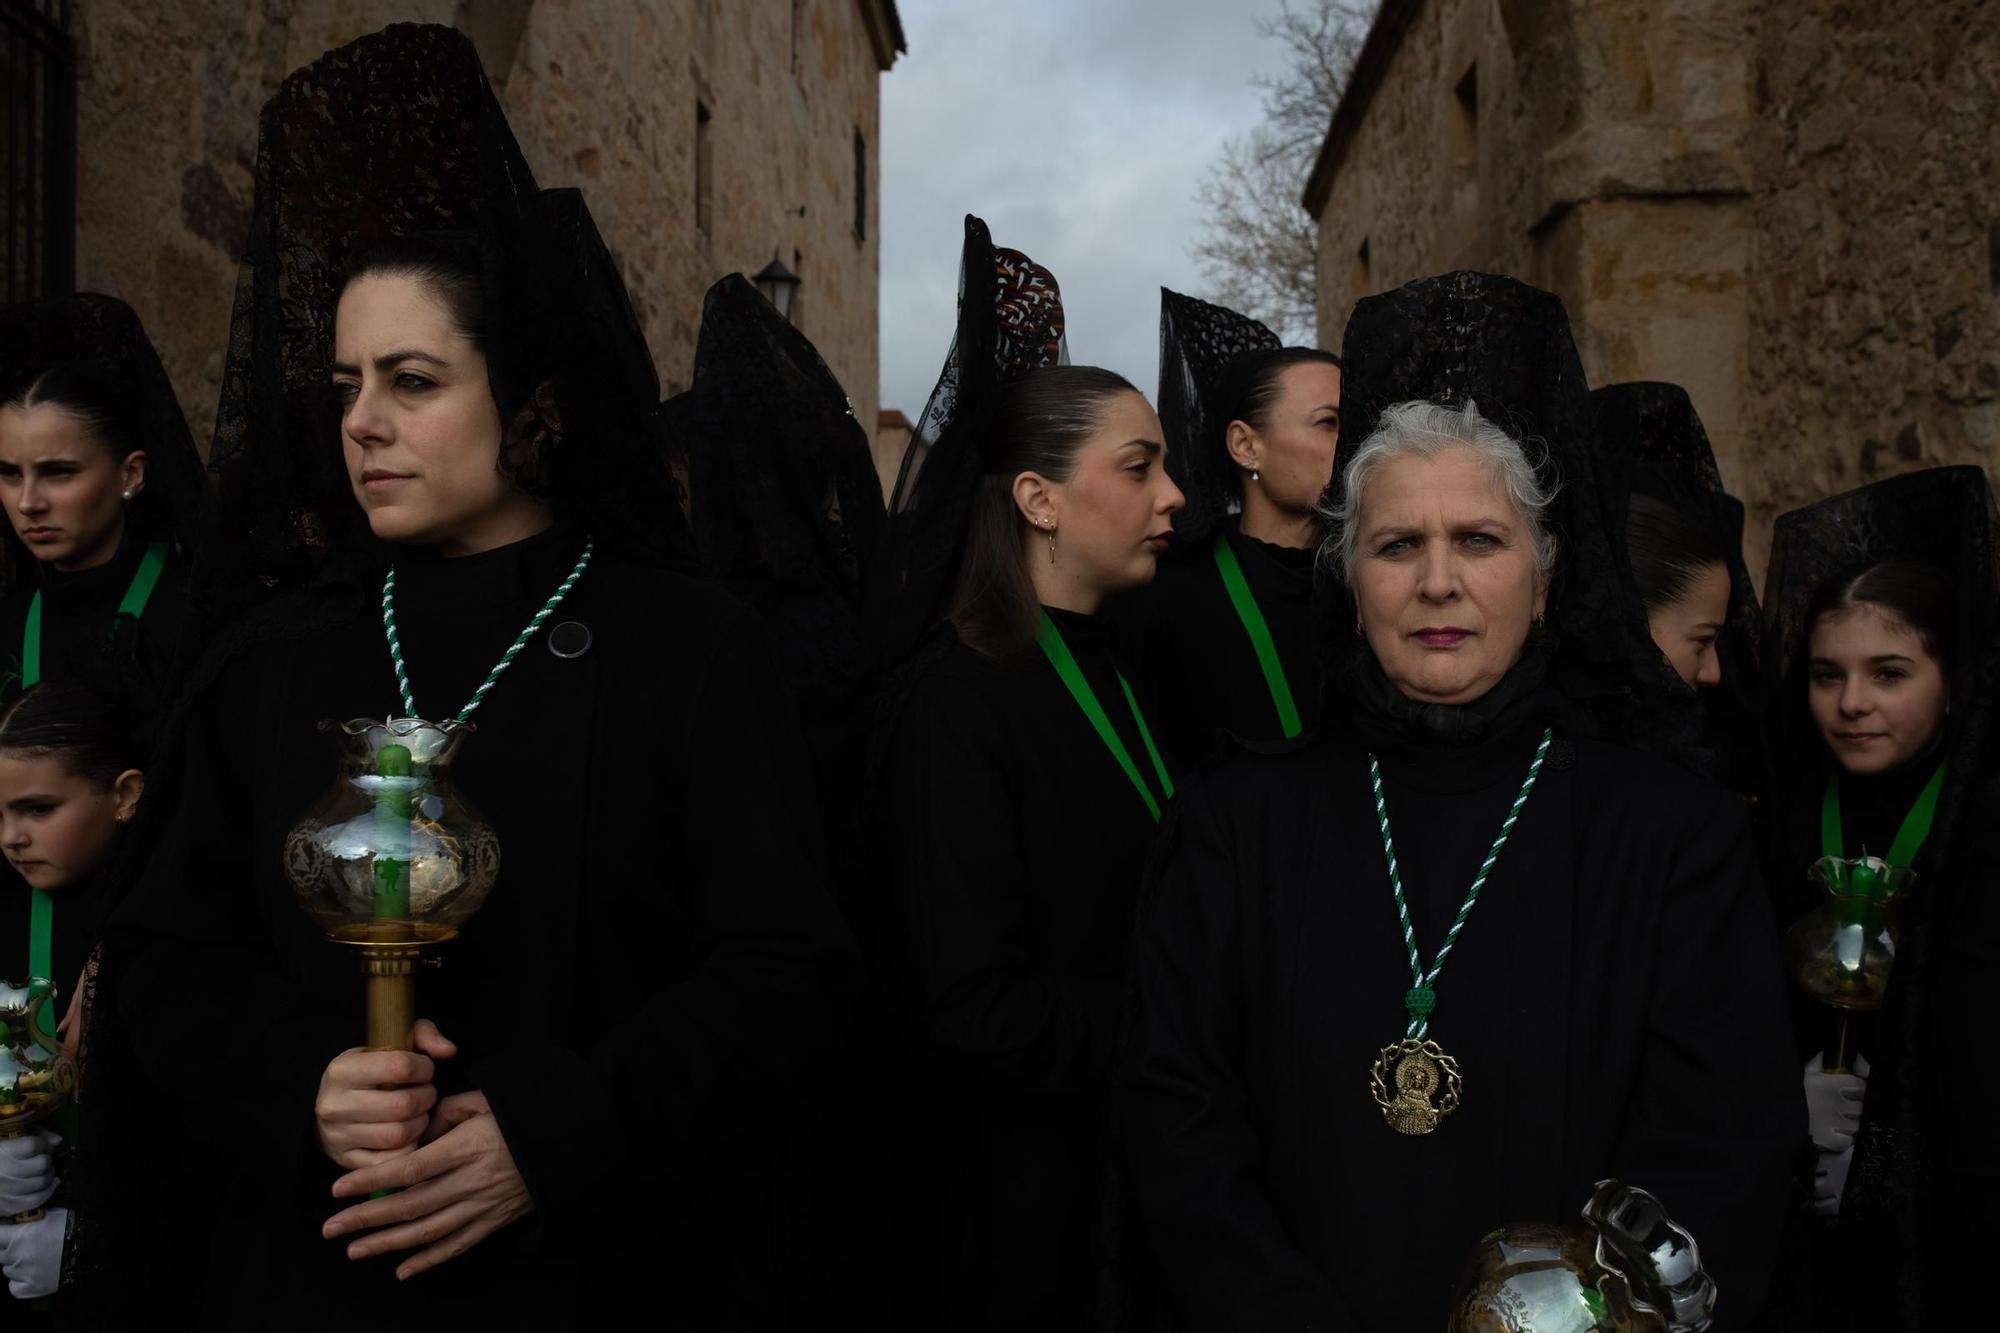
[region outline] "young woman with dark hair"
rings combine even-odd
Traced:
[[[1030,370],[1001,387],[976,429],[983,460],[949,603],[950,646],[910,686],[889,751],[882,842],[897,1008],[913,1067],[908,1112],[916,1326],[926,1328],[1078,1328],[1088,1311],[1103,1181],[1102,1100],[1112,1063],[1136,893],[1156,824],[1173,790],[1166,756],[1097,619],[1104,598],[1150,580],[1182,496],[1161,465],[1165,448],[1155,414],[1131,384],[1107,370],[1059,365]]]
[[[1706,688],[1722,683],[1723,668],[1717,644],[1729,624],[1731,583],[1724,542],[1700,516],[1652,495],[1635,493],[1630,497],[1625,532],[1626,547],[1653,641],[1681,681],[1691,688]]]
[[[0,384],[0,498],[9,519],[0,553],[0,653],[14,692],[45,679],[85,676],[102,689],[130,697],[145,723],[163,707],[185,607],[186,571],[200,520],[201,463],[158,358],[131,308],[108,296],[85,295],[0,308],[0,359],[9,374]]]
[[[1175,546],[1154,582],[1113,608],[1121,637],[1159,711],[1160,729],[1182,764],[1192,765],[1210,754],[1225,735],[1266,743],[1301,734],[1318,716],[1319,684],[1309,625],[1314,555],[1323,532],[1316,508],[1330,478],[1340,434],[1341,362],[1331,351],[1283,346],[1264,326],[1224,308],[1162,291],[1160,411],[1176,479],[1188,496],[1175,524]]]

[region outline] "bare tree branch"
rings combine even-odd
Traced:
[[[1259,21],[1260,34],[1281,44],[1287,63],[1283,74],[1254,80],[1264,95],[1265,122],[1247,134],[1228,141],[1198,186],[1197,198],[1207,215],[1192,250],[1216,301],[1263,321],[1289,343],[1310,341],[1314,333],[1316,230],[1298,200],[1375,12],[1373,0],[1291,0],[1282,0],[1278,16]]]

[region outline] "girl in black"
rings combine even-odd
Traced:
[[[1953,1277],[2000,1242],[1987,1205],[2000,1181],[1991,1164],[1989,1116],[2000,1090],[1983,1061],[1962,1058],[1982,1037],[1986,995],[2000,957],[2000,922],[1986,888],[2000,872],[1990,710],[1994,577],[1990,492],[1980,469],[1955,466],[1898,477],[1783,515],[1773,531],[1769,703],[1776,798],[1768,827],[1773,882],[1790,957],[1799,957],[1814,937],[1802,917],[1830,899],[1806,871],[1822,858],[1876,857],[1914,874],[1900,909],[1900,935],[1881,1008],[1837,1025],[1832,1009],[1801,997],[1797,1015],[1815,1168],[1811,1178],[1812,1267],[1799,1271],[1798,1327],[1917,1330],[1961,1327]]]

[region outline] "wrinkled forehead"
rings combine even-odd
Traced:
[[[1358,503],[1362,529],[1386,526],[1453,526],[1481,522],[1516,525],[1524,519],[1503,482],[1501,465],[1470,446],[1451,446],[1432,453],[1401,452],[1385,458],[1366,479]]]

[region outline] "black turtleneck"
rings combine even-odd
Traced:
[[[1225,734],[1258,743],[1280,740],[1283,734],[1275,704],[1250,638],[1225,587],[1212,550],[1214,539],[1228,541],[1269,629],[1303,725],[1310,727],[1318,714],[1318,680],[1312,647],[1310,608],[1314,552],[1273,545],[1245,536],[1233,516],[1218,527],[1218,536],[1176,548],[1161,560],[1154,582],[1120,597],[1106,614],[1115,627],[1128,673],[1143,683],[1159,714],[1158,725],[1181,764],[1191,767],[1211,755]]]
[[[925,1327],[1073,1328],[1081,1325],[1090,1295],[1102,1178],[1101,1106],[1120,1018],[1136,893],[1156,825],[1141,798],[1037,646],[1004,661],[959,644],[921,678],[906,704],[893,745],[876,843],[888,896],[888,950],[912,1062],[901,1133],[910,1153],[913,1304]],[[1157,780],[1122,695],[1107,635],[1093,617],[1051,609],[1052,618],[1140,770],[1157,793]]]
[[[353,1265],[318,1235],[336,1173],[312,1142],[312,1098],[326,1061],[361,1038],[362,989],[353,956],[314,934],[284,878],[284,836],[336,775],[320,720],[401,714],[377,603],[367,596],[341,624],[258,640],[195,701],[165,834],[108,937],[117,1015],[159,1087],[185,1074],[191,1033],[226,1032],[240,1065],[222,1102],[180,1098],[207,1142],[227,1105],[232,1149],[203,1192],[224,1218],[205,1310],[224,1324],[282,1316],[428,1327],[449,1316],[591,1324],[665,1292],[692,1323],[715,1327],[778,1327],[790,1294],[781,1229],[784,1175],[777,1169],[793,1100],[830,1055],[849,1012],[855,977],[851,944],[826,894],[809,768],[770,646],[742,608],[704,585],[623,559],[600,543],[588,572],[481,704],[455,774],[461,792],[498,833],[502,872],[488,902],[420,975],[418,1010],[458,1043],[460,1055],[439,1063],[438,1087],[484,1091],[536,1204],[534,1213],[434,1272],[398,1285],[391,1258]],[[575,563],[583,538],[561,527],[498,550],[453,560],[399,553],[396,616],[417,705],[433,718],[455,714]]]
[[[1532,661],[1466,708],[1413,705],[1379,677],[1360,693],[1354,726],[1275,755],[1239,755],[1194,782],[1164,839],[1134,959],[1136,1003],[1117,1104],[1131,1178],[1161,1286],[1185,1327],[1399,1331],[1439,1328],[1466,1253],[1485,1231],[1512,1222],[1573,1220],[1595,1181],[1614,1176],[1653,1190],[1694,1233],[1718,1282],[1745,1313],[1761,1307],[1800,1109],[1771,919],[1751,876],[1742,805],[1651,756],[1568,735]],[[1403,1035],[1410,974],[1370,787],[1368,753],[1376,753],[1418,949],[1428,967],[1522,783],[1542,732],[1554,720],[1559,737],[1437,983],[1430,1035],[1460,1064],[1464,1102],[1428,1137],[1394,1133],[1367,1092],[1379,1050]]]

